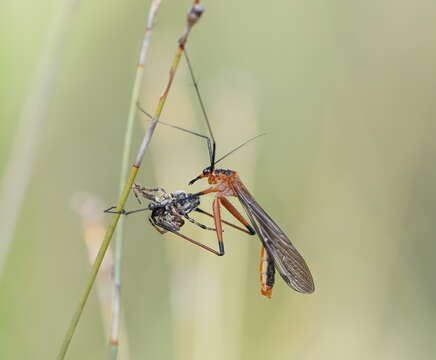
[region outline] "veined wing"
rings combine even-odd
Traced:
[[[233,188],[237,195],[258,235],[268,252],[274,260],[277,269],[281,276],[287,284],[295,290],[302,293],[312,293],[314,290],[314,285],[311,273],[305,261],[293,245],[287,236],[253,198],[247,189],[239,180],[232,183]]]

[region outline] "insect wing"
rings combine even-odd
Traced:
[[[233,186],[236,193],[260,239],[274,260],[277,269],[281,276],[287,284],[295,290],[302,293],[312,293],[314,290],[314,285],[311,273],[305,261],[293,245],[286,235],[253,198],[241,181],[234,181]]]

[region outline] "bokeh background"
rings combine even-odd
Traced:
[[[122,359],[329,359],[430,359],[436,355],[435,250],[436,172],[435,168],[436,94],[436,4],[432,1],[273,1],[235,1],[204,1],[206,12],[189,39],[189,49],[221,154],[255,134],[268,133],[222,162],[223,167],[236,169],[255,197],[289,235],[308,262],[316,283],[316,292],[308,296],[291,291],[278,277],[272,300],[259,295],[258,272],[259,240],[228,229],[224,231],[227,255],[220,259],[169,235],[162,236],[150,227],[144,214],[127,218],[123,266],[123,324]],[[108,218],[100,213],[117,199],[124,131],[136,63],[150,1],[80,1],[71,14],[64,15],[64,1],[3,0],[0,4],[0,182],[5,176],[23,109],[38,81],[38,70],[55,29],[62,29],[61,45],[55,52],[59,69],[49,89],[53,96],[39,131],[28,135],[38,141],[28,188],[10,187],[10,193],[24,193],[24,202],[9,250],[1,267],[0,298],[0,359],[54,359],[90,271],[88,240],[97,241]],[[204,141],[161,126],[156,132],[137,181],[148,186],[160,185],[168,190],[187,189],[187,182],[208,164]],[[141,103],[152,113],[163,88],[190,1],[163,1],[157,19],[145,71]],[[107,303],[93,290],[67,357],[71,359],[108,359]],[[181,65],[161,119],[202,133],[206,131],[185,65]],[[214,246],[214,235],[187,224],[185,233]],[[137,148],[148,121],[137,115],[133,148]],[[128,208],[139,206],[131,197]],[[193,186],[196,191],[206,187],[205,183]]]

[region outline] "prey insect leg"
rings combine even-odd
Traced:
[[[103,211],[106,213],[110,213],[121,214],[128,216],[127,215],[134,213],[150,210],[150,208],[149,207],[145,208],[143,208],[131,211],[127,211],[123,209],[122,211],[114,211],[112,210],[116,208],[116,206],[113,206]]]
[[[190,238],[187,236],[182,234],[182,233],[175,231],[168,231],[171,233],[180,237],[197,246],[198,246],[207,251],[218,256],[222,256],[223,254],[221,251],[221,246],[219,252],[213,249],[208,246]],[[164,234],[158,229],[156,225],[152,224],[156,229],[157,230],[162,234]]]
[[[205,230],[209,230],[213,231],[217,230],[215,228],[211,228],[205,225],[198,222],[190,217],[186,214],[184,216],[187,220],[196,225]]]
[[[112,210],[116,208],[116,206],[111,206],[111,207],[105,210],[104,209],[104,213],[122,214],[125,214],[126,213],[124,209],[120,211],[114,211]]]
[[[144,211],[150,210],[150,207],[145,207],[147,208],[143,208],[139,209],[126,212],[124,212],[124,216],[125,214],[126,216],[130,214]]]
[[[166,233],[166,230],[162,230],[157,226],[155,225],[151,219],[149,219],[150,224],[152,225],[154,229],[160,233],[162,235]]]
[[[138,195],[139,192],[144,198],[145,198],[152,201],[158,202],[158,201],[157,197],[153,195],[148,193],[147,191],[153,192],[157,192],[166,193],[164,189],[159,187],[155,188],[148,188],[142,187],[138,184],[134,184],[132,187],[133,192],[137,200],[140,204],[142,203]]]
[[[161,187],[153,188],[140,187],[140,185],[134,184],[136,190],[137,190],[142,193],[146,193],[147,191],[152,192],[159,192],[166,193],[166,191],[162,188]]]

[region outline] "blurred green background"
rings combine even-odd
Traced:
[[[289,289],[278,276],[272,300],[259,295],[258,272],[259,240],[226,229],[225,236],[227,255],[220,259],[169,235],[161,236],[148,225],[145,214],[127,218],[123,268],[123,309],[125,330],[122,359],[341,359],[429,359],[436,355],[436,316],[434,274],[436,192],[435,188],[436,72],[436,4],[432,1],[273,1],[236,1],[203,1],[206,11],[200,23],[194,28],[188,45],[221,154],[251,136],[263,132],[269,133],[222,162],[223,167],[237,170],[258,201],[287,232],[308,263],[315,279],[316,293],[305,297]],[[90,224],[77,213],[77,201],[85,193],[101,202],[94,217],[102,223],[109,221],[99,211],[115,203],[117,196],[124,131],[137,58],[144,31],[149,1],[80,1],[66,25],[58,75],[53,82],[53,97],[41,130],[32,175],[0,281],[0,359],[54,359],[90,270],[84,230]],[[3,0],[0,5],[0,182],[4,176],[22,111],[53,26],[63,8],[63,1]],[[167,128],[158,127],[137,180],[147,186],[161,185],[169,191],[187,188],[187,182],[208,164],[204,141]],[[152,112],[167,79],[168,71],[191,1],[162,1],[146,65],[141,103]],[[108,359],[109,353],[103,312],[97,292],[93,291],[66,358],[73,359]],[[182,62],[161,120],[206,133],[186,67]],[[214,235],[186,225],[185,233],[215,246]],[[147,122],[137,116],[133,149],[137,148]],[[204,182],[193,187],[197,191],[207,186]],[[128,208],[139,206],[130,198]],[[17,193],[26,190],[14,187],[9,190]]]

